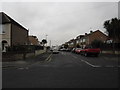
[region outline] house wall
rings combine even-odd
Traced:
[[[88,44],[92,44],[90,43],[95,40],[95,39],[103,41],[103,42],[107,40],[107,36],[102,33],[98,31],[99,32],[94,32],[93,34],[89,35],[87,41],[88,39]]]
[[[105,41],[109,38],[103,33],[99,31],[95,31],[97,32],[92,32],[91,34],[87,35],[86,36],[81,38],[81,40],[80,44],[83,48],[84,47],[87,45],[91,44],[93,40],[94,42],[95,38],[96,40],[100,40],[104,42]]]
[[[1,44],[3,40],[7,41],[8,45],[11,46],[11,24],[0,24],[1,29],[0,36],[2,39],[0,39]],[[5,31],[5,33],[2,33],[2,31]]]
[[[83,49],[87,44],[88,46],[88,37],[82,37],[80,41],[80,45]]]
[[[12,31],[11,29],[12,33],[12,45],[24,45],[28,44],[28,30],[24,30],[26,29],[20,27],[20,26],[13,24],[12,25]]]

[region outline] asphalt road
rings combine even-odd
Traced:
[[[39,62],[39,60],[37,57],[37,62],[25,67],[21,68],[11,68],[3,69],[3,71],[2,76],[3,74],[2,83],[3,87],[1,88],[118,88],[119,86],[119,66],[117,58],[118,57],[114,58],[107,56],[101,55],[98,57],[86,57],[76,54],[69,52],[61,52],[58,54],[53,54],[48,57],[49,59],[44,62],[44,63]]]

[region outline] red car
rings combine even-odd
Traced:
[[[86,47],[80,51],[80,54],[86,56],[91,55],[95,55],[97,57],[100,53],[101,49],[100,51],[100,48],[87,47]]]

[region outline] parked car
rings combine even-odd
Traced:
[[[69,48],[67,48],[66,51],[69,52],[72,50]]]
[[[74,53],[75,53],[75,49],[77,48],[74,48],[70,51]]]
[[[62,48],[58,51],[66,51],[66,49],[64,48]]]
[[[80,53],[82,49],[83,48],[76,48],[75,51],[75,53],[80,54]]]
[[[80,51],[80,54],[85,56],[92,55],[93,55],[97,57],[100,53],[101,49],[100,51],[100,48],[94,48],[91,46],[87,47],[86,47]]]
[[[53,51],[51,48],[50,51]]]
[[[53,49],[52,53],[54,54],[58,54],[60,52],[56,49]]]

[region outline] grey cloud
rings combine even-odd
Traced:
[[[10,3],[3,3],[2,11],[6,12],[7,14],[27,28],[29,28],[30,34],[36,35],[39,39],[41,41],[44,37],[45,39],[45,35],[48,34],[48,41],[51,40],[52,42],[52,44],[61,44],[71,39],[76,37],[78,35],[86,33],[84,32],[89,32],[91,27],[94,30],[99,29],[103,31],[105,31],[104,27],[103,29],[103,24],[105,20],[117,17],[118,14],[117,9],[118,8],[117,3],[111,2],[88,2],[83,3],[81,2],[43,2],[35,3],[37,2],[27,3],[29,2],[17,3],[14,2]]]

